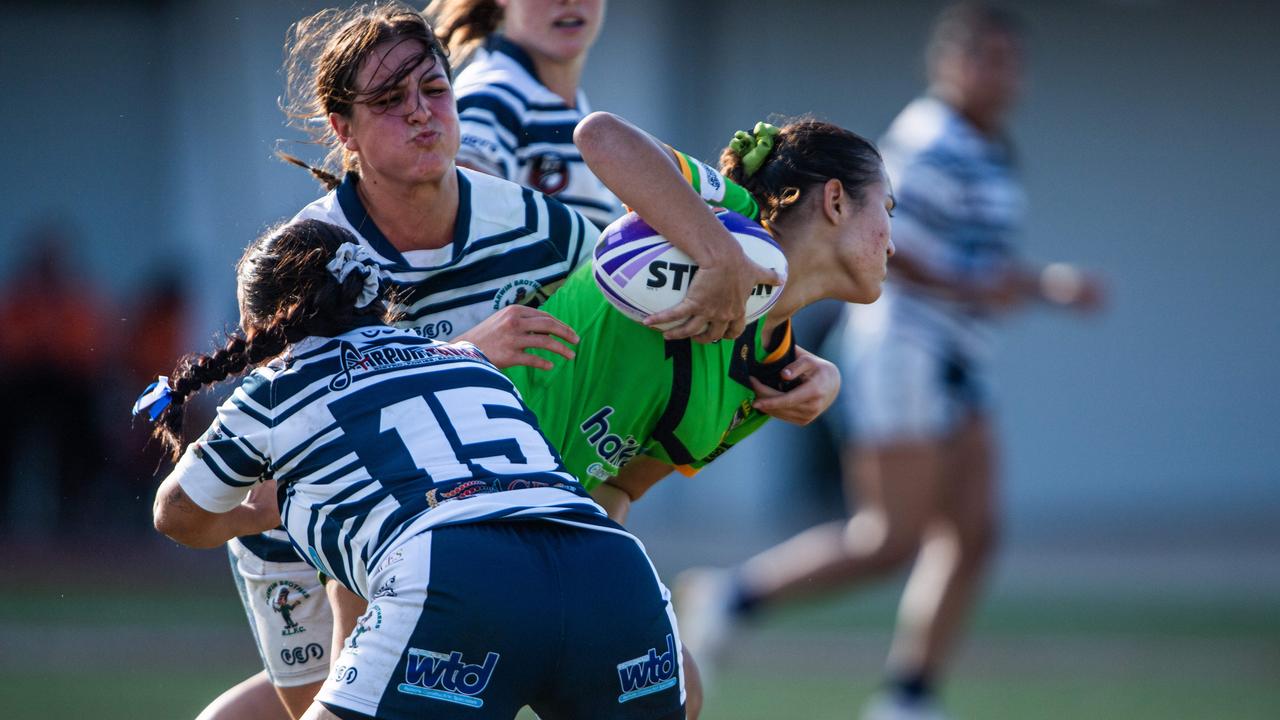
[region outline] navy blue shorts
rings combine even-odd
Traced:
[[[370,602],[316,699],[344,720],[430,718],[513,718],[521,706],[530,705],[542,720],[578,718],[674,719],[685,718],[681,648],[667,589],[661,584],[639,541],[610,520],[577,517],[555,520],[543,518],[446,526],[413,537],[388,554],[369,576]]]

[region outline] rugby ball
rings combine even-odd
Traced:
[[[698,268],[688,255],[675,247],[632,211],[610,224],[602,233],[594,249],[594,279],[611,304],[628,317],[640,321],[653,314],[673,307],[682,301]],[[756,263],[785,275],[787,263],[781,248],[761,225],[737,213],[721,209],[716,216],[740,244],[746,256]],[[746,322],[751,322],[768,312],[781,294],[782,287],[761,284],[753,290],[746,303]],[[673,327],[672,323],[655,329],[664,330]]]

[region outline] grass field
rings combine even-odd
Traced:
[[[1163,596],[1158,593],[1070,597],[1001,592],[988,599],[960,656],[945,698],[958,719],[1109,718],[1131,719],[1216,718],[1271,720],[1280,717],[1280,605],[1274,597],[1207,594],[1193,598]],[[37,577],[19,573],[21,592],[6,591],[0,601],[0,717],[19,719],[190,719],[217,693],[258,669],[241,609],[216,553],[164,554],[155,561],[144,559],[130,577],[74,566]],[[734,644],[707,703],[706,720],[800,718],[819,720],[856,717],[859,705],[874,690],[892,616],[892,587],[789,610],[747,629]]]

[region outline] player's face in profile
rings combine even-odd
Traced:
[[[590,49],[598,34],[604,15],[604,0],[498,0],[504,8],[504,32],[511,40],[532,53],[560,62],[568,62],[579,58]]]
[[[376,96],[363,98],[353,105],[350,119],[331,117],[347,149],[359,155],[363,172],[369,179],[409,184],[437,181],[452,169],[459,145],[459,131],[455,98],[443,65],[432,55],[426,55],[399,83]],[[376,47],[363,62],[357,74],[356,86],[364,90],[380,87],[406,63],[423,51],[422,45],[414,41],[391,41]]]
[[[880,296],[887,269],[887,262],[895,251],[891,237],[890,216],[894,202],[887,182],[883,179],[864,188],[861,204],[852,204],[857,210],[844,224],[837,251],[839,260],[848,281],[848,293],[843,299],[850,302],[867,303],[873,302]]]

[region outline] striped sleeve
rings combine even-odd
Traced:
[[[567,262],[565,276],[588,259],[593,248],[597,229],[595,225],[578,211],[549,196],[541,196],[545,199],[547,214],[547,239]]]
[[[173,473],[183,490],[200,507],[210,512],[218,513],[230,511],[244,499],[255,484],[269,477],[268,437],[270,432],[269,409],[259,404],[242,386],[219,407],[216,419],[202,437],[189,445]]]
[[[458,156],[459,162],[496,176],[515,181],[518,167],[516,149],[520,143],[522,127],[517,110],[495,94],[477,92],[458,98],[458,106],[461,140]]]

